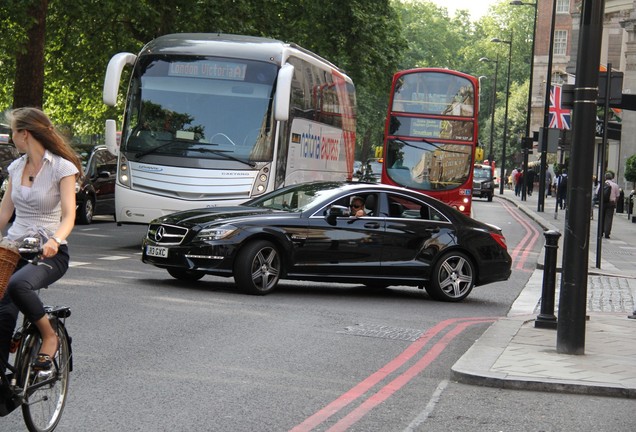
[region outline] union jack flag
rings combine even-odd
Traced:
[[[562,90],[561,86],[551,86],[550,96],[549,117],[549,128],[566,129],[571,129],[571,110],[562,108],[561,106],[562,96]]]

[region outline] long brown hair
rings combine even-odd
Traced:
[[[70,161],[76,166],[79,172],[78,177],[82,175],[82,168],[81,161],[64,136],[55,128],[47,115],[42,111],[36,108],[30,107],[15,108],[9,112],[8,117],[13,128],[17,130],[27,130],[42,144],[44,148],[52,153]]]

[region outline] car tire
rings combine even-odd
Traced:
[[[87,225],[91,224],[93,219],[94,213],[94,205],[93,200],[88,196],[80,205],[77,209],[76,219],[79,224],[83,225]]]
[[[242,248],[237,255],[234,267],[234,275],[235,281],[238,287],[249,294],[258,295],[264,295],[274,290],[280,278],[282,271],[282,262],[280,254],[277,248],[271,242],[264,240],[258,240],[249,243]]]
[[[205,274],[204,272],[192,270],[188,270],[179,268],[168,268],[167,270],[170,275],[174,278],[178,280],[186,281],[190,281],[192,282],[200,280]]]
[[[427,293],[435,300],[450,302],[458,302],[467,297],[474,287],[476,278],[476,269],[471,259],[464,253],[457,251],[451,251],[441,256],[434,266],[430,281],[426,288]]]

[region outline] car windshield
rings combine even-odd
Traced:
[[[491,169],[489,168],[475,167],[474,172],[474,178],[477,179],[490,179],[490,177]]]
[[[337,193],[342,183],[312,183],[295,185],[277,190],[259,198],[249,201],[244,204],[249,206],[283,211],[296,212],[302,212],[316,204],[319,201],[326,200]]]

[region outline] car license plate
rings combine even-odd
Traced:
[[[160,247],[148,245],[146,248],[146,254],[149,256],[165,258],[169,257],[168,256],[168,248],[164,247]]]

